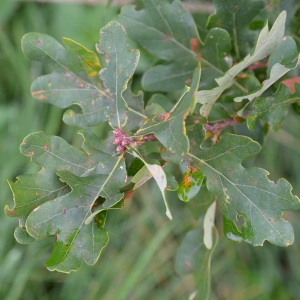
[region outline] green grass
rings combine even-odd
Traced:
[[[110,213],[107,222],[110,239],[109,245],[105,248],[98,262],[92,267],[85,265],[77,272],[69,275],[50,272],[43,265],[52,250],[53,238],[27,245],[20,245],[15,242],[13,235],[18,220],[6,218],[2,210],[0,221],[0,299],[16,300],[51,299],[91,300],[96,299],[130,300],[139,299],[186,299],[195,286],[191,276],[181,277],[174,272],[174,255],[188,225],[185,222],[190,216],[188,211],[173,193],[168,194],[175,217],[172,223],[165,217],[163,203],[157,187],[150,182],[127,203],[124,210]],[[76,133],[76,129],[65,126],[61,121],[62,111],[54,107],[39,103],[30,96],[29,88],[32,80],[44,71],[41,65],[28,62],[21,52],[20,41],[23,35],[30,31],[40,31],[53,36],[59,40],[64,36],[74,39],[92,50],[99,39],[99,31],[117,12],[115,8],[72,5],[17,3],[2,0],[0,6],[0,154],[1,165],[0,180],[0,203],[3,208],[7,203],[11,208],[13,204],[12,195],[6,182],[7,179],[14,180],[17,175],[36,171],[38,168],[19,152],[19,146],[25,136],[31,132],[43,130],[48,134],[62,135],[67,141],[80,146],[80,138]],[[295,229],[296,242],[288,248],[279,248],[266,243],[264,247],[255,248],[245,243],[236,246],[222,236],[221,220],[216,220],[220,231],[220,240],[212,260],[212,300],[226,299],[237,300],[246,300],[299,299],[300,291],[300,230],[299,213],[287,214]],[[299,174],[300,167],[299,150],[299,138],[300,132],[299,117],[291,113],[282,130],[275,134],[270,135],[269,140],[259,156],[254,161],[255,165],[265,168],[271,172],[273,180],[285,176],[295,187],[295,193],[300,195]]]

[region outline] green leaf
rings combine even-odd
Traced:
[[[19,226],[15,228],[14,236],[17,242],[21,244],[29,244],[35,241],[37,241],[30,235],[29,235],[25,228]]]
[[[152,104],[157,104],[164,108],[165,111],[169,111],[173,108],[174,104],[168,97],[163,94],[161,94],[155,93],[157,94],[153,94],[149,100],[147,102],[147,106],[151,105]]]
[[[50,235],[55,235],[56,238],[54,251],[46,263],[47,268],[52,271],[55,270],[66,273],[78,270],[81,264],[81,260],[84,260],[87,264],[92,265],[97,261],[102,250],[108,242],[108,238],[107,231],[101,227],[104,225],[96,219],[87,225],[83,223],[91,213],[91,208],[96,198],[104,192],[104,188],[100,188],[105,185],[106,176],[102,175],[96,175],[88,177],[78,177],[66,171],[60,171],[58,174],[61,180],[71,186],[72,190],[69,194],[43,204],[31,213],[27,219],[26,226],[28,233],[36,239],[42,239]]]
[[[188,151],[189,144],[188,139],[185,133],[185,127],[184,120],[188,113],[194,109],[195,103],[194,93],[197,91],[200,78],[200,66],[194,71],[192,83],[190,88],[184,90],[183,95],[175,105],[170,112],[158,117],[156,116],[153,118],[148,120],[145,124],[137,133],[139,135],[144,135],[148,134],[153,133],[162,144],[173,154],[174,154],[171,160],[178,164],[182,159],[182,155]]]
[[[90,161],[87,154],[69,145],[62,139],[58,137],[45,135],[42,131],[28,135],[21,144],[20,151],[25,155],[31,157],[31,160],[44,167],[40,172],[33,174],[19,176],[17,182],[9,182],[11,188],[14,195],[15,206],[11,211],[7,205],[5,208],[5,212],[8,216],[20,218],[20,225],[24,226],[27,217],[31,211],[43,203],[54,199],[64,194],[68,191],[65,184],[59,181],[55,173],[59,170],[67,170],[78,176],[88,173],[95,164]]]
[[[108,25],[101,29],[100,34],[100,44],[97,45],[97,51],[105,57],[107,65],[108,66],[100,71],[100,76],[106,89],[114,103],[109,119],[110,125],[114,128],[121,128],[126,124],[127,118],[126,112],[128,108],[126,103],[122,95],[122,93],[126,90],[128,82],[132,76],[136,68],[139,58],[139,50],[130,50],[128,43],[125,29],[122,25],[116,22],[110,22]]]
[[[158,65],[151,68],[145,72],[142,78],[142,84],[144,89],[148,91],[153,91],[168,92],[174,90],[174,87],[182,88],[183,84],[188,84],[193,75],[193,71],[198,63],[194,60],[188,60],[183,63],[182,61],[176,61],[170,64],[166,65]]]
[[[61,108],[65,108],[74,104],[79,106],[83,112],[78,114],[69,109],[64,115],[64,120],[67,124],[81,127],[92,126],[107,120],[107,115],[111,108],[112,101],[103,86],[98,75],[100,68],[100,64],[96,53],[90,51],[70,39],[63,39],[65,48],[54,39],[47,35],[39,33],[27,33],[22,40],[22,48],[25,55],[29,60],[39,61],[51,67],[53,71],[51,74],[39,77],[32,83],[31,90],[33,97],[41,101],[48,102]]]
[[[205,39],[203,46],[200,46],[200,57],[199,59],[202,65],[202,77],[200,85],[200,89],[206,89],[214,87],[216,85],[215,78],[220,76],[229,69],[232,65],[232,59],[230,55],[231,51],[231,44],[230,37],[227,31],[220,28],[212,28],[208,33]]]
[[[107,231],[103,229],[107,209],[122,208],[124,203],[121,201],[124,195],[118,190],[124,185],[126,174],[126,168],[123,156],[112,156],[115,152],[113,142],[114,138],[112,134],[105,140],[100,140],[88,131],[84,130],[80,133],[85,137],[82,146],[85,152],[79,150],[71,146],[59,137],[47,136],[43,133],[38,133],[28,136],[21,145],[21,149],[24,154],[31,156],[32,160],[43,166],[43,170],[36,174],[23,176],[23,180],[17,182],[13,190],[16,197],[16,204],[12,216],[18,216],[23,220],[27,219],[25,224],[27,232],[35,239],[42,239],[49,235],[56,235],[56,241],[54,250],[46,265],[49,269],[67,273],[76,270],[80,267],[82,258],[87,264],[94,264],[97,260],[103,247],[108,243]],[[73,190],[67,194],[50,190],[57,177],[55,173],[59,174],[62,188],[67,185]],[[35,201],[37,191],[47,195]],[[28,236],[21,236],[20,240],[24,241]],[[25,184],[21,188],[20,183]],[[47,197],[51,193],[51,199]]]
[[[85,152],[79,150],[71,146],[62,139],[58,137],[45,135],[43,132],[34,133],[26,137],[21,145],[20,149],[23,154],[29,156],[36,163],[44,167],[40,172],[32,174],[19,176],[16,183],[9,182],[11,188],[14,195],[15,204],[13,208],[5,207],[5,213],[11,217],[18,217],[20,220],[20,226],[24,226],[26,219],[31,212],[46,202],[53,200],[66,194],[69,190],[68,186],[60,181],[55,172],[65,170],[77,176],[87,176],[93,174],[100,174],[107,178],[106,184],[110,190],[105,189],[105,194],[100,195],[107,199],[102,205],[106,209],[114,205],[123,198],[123,193],[118,192],[118,188],[124,185],[126,174],[125,162],[120,157],[112,155],[116,153],[113,144],[114,137],[111,133],[106,140],[101,141],[89,131],[84,130],[80,133],[84,136],[84,141],[82,146]]]
[[[105,121],[110,116],[110,125],[115,128],[124,126],[126,122],[127,118],[126,112],[128,108],[122,94],[126,89],[128,81],[132,76],[137,64],[139,58],[139,54],[138,50],[130,50],[128,47],[127,37],[124,29],[121,24],[113,21],[101,30],[100,35],[100,44],[97,49],[105,57],[107,64],[106,68],[100,71],[100,64],[96,53],[88,50],[74,41],[64,38],[63,43],[64,47],[51,37],[44,34],[36,33],[29,33],[24,36],[22,40],[22,48],[26,57],[31,60],[39,61],[51,67],[53,71],[51,74],[39,77],[34,81],[31,87],[31,92],[33,96],[39,100],[50,103],[62,108],[66,108],[75,105],[79,106],[81,110],[80,114],[72,110],[66,111],[63,119],[67,124],[80,127],[93,126]],[[103,84],[98,75],[99,71]]]
[[[286,13],[284,10],[278,17],[269,33],[268,24],[264,27],[259,36],[253,53],[246,56],[243,61],[229,69],[222,77],[215,79],[219,86],[213,89],[209,90],[202,90],[196,93],[197,102],[202,104],[200,111],[201,115],[208,117],[209,114],[214,104],[218,99],[221,95],[223,91],[230,87],[234,82],[234,78],[244,69],[256,62],[270,55],[273,51],[277,49],[281,43],[283,39],[284,33],[284,26],[286,17]]]
[[[284,75],[291,70],[297,67],[300,61],[300,58],[295,41],[289,37],[285,37],[279,47],[270,55],[268,69],[268,73],[270,78],[264,81],[262,85],[258,90],[253,93],[246,95],[234,98],[234,101],[239,102],[244,99],[248,99],[250,101],[258,97],[274,83]]]
[[[187,202],[194,198],[198,193],[200,190],[204,177],[202,171],[200,170],[196,167],[187,166],[186,169],[186,173],[183,174],[183,177],[178,189],[177,192],[180,200]]]
[[[158,65],[151,68],[143,75],[142,82],[143,86],[146,90],[155,91],[164,91],[166,92],[174,90],[174,87],[181,87],[185,84],[188,84],[191,80],[194,68],[196,67],[198,61],[200,61],[202,65],[202,79],[200,85],[201,88],[210,88],[216,85],[214,78],[218,77],[231,66],[232,61],[229,55],[231,47],[229,34],[224,30],[219,28],[215,28],[209,31],[203,45],[199,45],[199,54],[196,59],[190,60],[183,60],[179,58],[175,61],[167,65]]]
[[[129,81],[127,89],[124,91],[122,95],[127,104],[128,108],[128,113],[127,111],[128,118],[126,124],[123,129],[126,131],[130,131],[134,132],[138,130],[143,123],[147,117],[145,114],[143,97],[143,93],[141,92],[140,92],[136,95],[133,94],[131,90],[131,81]]]
[[[214,0],[214,4],[216,13],[210,16],[208,21],[207,26],[210,29],[214,27],[219,27],[224,29],[228,31],[231,37],[235,52],[238,59],[240,59],[240,56],[246,55],[252,47],[256,34],[254,31],[249,29],[249,25],[253,18],[258,14],[265,4],[263,0],[258,0],[254,1],[250,0],[241,1],[223,0]]]
[[[59,195],[65,194],[67,190],[66,185],[60,182],[55,174],[55,170],[48,170],[43,169],[38,174],[22,175],[17,177],[17,181],[15,183],[10,181],[8,182],[14,196],[14,206],[11,210],[7,204],[5,207],[5,212],[7,216],[12,217],[19,217],[20,226],[24,226],[27,217],[32,210],[41,204],[47,201],[55,199]],[[63,165],[62,163],[61,169],[66,169],[70,166]]]
[[[300,101],[300,85],[296,83],[295,88],[295,94],[290,94],[289,90],[285,85],[280,85],[278,89],[274,95],[266,96],[262,96],[257,99],[254,104],[253,109],[248,116],[247,123],[249,129],[254,130],[255,125],[257,118],[262,119],[268,121],[272,126],[274,131],[277,131],[280,127],[286,116],[289,110],[290,104],[296,101]]]
[[[146,160],[149,162],[147,162],[137,150],[138,149],[132,149],[132,155],[142,160],[146,167],[149,171],[152,176],[155,180],[162,194],[166,209],[166,214],[168,218],[172,220],[172,215],[170,211],[169,206],[166,199],[165,192],[165,191],[167,187],[167,177],[163,169],[160,165],[156,164],[153,164],[152,161]],[[139,186],[149,179],[150,179],[144,168],[144,170],[143,176],[139,175],[139,177],[136,177],[135,181],[136,185],[139,182]]]
[[[262,245],[266,239],[271,243],[282,246],[287,246],[293,243],[294,239],[293,230],[291,224],[282,219],[282,213],[286,210],[296,210],[300,209],[300,203],[299,199],[291,194],[291,185],[284,179],[278,180],[276,184],[268,179],[268,172],[259,168],[253,168],[245,169],[241,163],[257,154],[260,149],[260,145],[247,137],[234,135],[226,133],[223,135],[221,141],[211,148],[205,148],[199,147],[203,140],[204,136],[201,125],[196,125],[189,135],[191,146],[190,154],[185,157],[192,161],[205,174],[208,190],[219,198],[221,211],[227,222],[223,224],[226,237],[235,240],[239,238],[254,245]],[[238,217],[242,218],[244,222],[240,229],[237,228]],[[233,233],[232,228],[236,229]]]
[[[218,236],[216,228],[213,233],[213,238],[214,244],[212,249],[207,249],[203,242],[203,236],[204,232],[203,228],[200,227],[189,232],[183,240],[178,250],[175,260],[175,264],[176,272],[181,275],[185,275],[193,272],[196,279],[196,291],[191,294],[197,297],[191,299],[202,299],[204,300],[209,299],[210,289],[210,268],[211,258],[216,245],[218,240]]]
[[[278,48],[271,54],[268,60],[268,64],[267,73],[269,77],[271,73],[273,68],[276,64],[277,63],[279,63],[287,68],[291,69],[295,68],[295,66],[297,63],[299,54],[298,51],[297,46],[294,39],[292,37],[286,36],[285,35],[282,42]]]
[[[161,91],[166,92],[174,90],[174,86],[181,88],[190,82],[192,77],[193,71],[199,61],[200,61],[203,67],[203,88],[211,88],[214,84],[214,78],[223,74],[229,68],[232,59],[228,56],[231,49],[230,36],[225,30],[219,28],[211,30],[208,34],[204,45],[200,38],[192,16],[183,6],[179,1],[175,0],[171,4],[166,0],[143,0],[144,9],[137,11],[134,6],[124,6],[117,20],[124,25],[130,38],[131,38],[154,55],[170,63],[158,65],[151,68],[143,75],[142,82],[144,89],[151,91]]]
[[[186,80],[190,79],[197,64],[197,54],[193,50],[192,44],[194,42],[196,49],[201,42],[192,16],[182,5],[179,0],[175,0],[171,5],[168,1],[154,0],[143,0],[144,9],[137,11],[133,5],[123,7],[120,14],[117,19],[127,30],[129,37],[146,49],[152,54],[162,59],[173,63],[166,66],[156,66],[145,73],[142,80],[142,84],[146,90],[155,91],[172,91],[175,83],[180,89]]]
[[[177,274],[184,275],[191,273],[195,276],[196,282],[196,290],[190,296],[191,299],[202,299],[204,300],[209,299],[210,289],[210,271],[211,257],[218,241],[218,233],[212,222],[211,225],[210,230],[204,230],[208,223],[208,219],[213,222],[214,216],[215,201],[208,210],[208,211],[202,224],[197,228],[187,233],[178,250],[175,259],[175,267]],[[209,234],[209,248],[207,248],[207,237]]]
[[[191,39],[199,40],[199,36],[192,15],[185,9],[183,7],[181,1],[175,0],[171,5],[168,1],[154,0],[141,0],[145,8],[141,10],[137,11],[133,5],[130,5],[122,7],[121,13],[118,17],[117,20],[124,25],[129,36],[140,45],[151,53],[160,58],[169,61],[178,59],[178,57],[187,59],[196,57],[196,55],[191,49]],[[181,24],[185,24],[184,28]]]

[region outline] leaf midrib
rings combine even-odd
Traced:
[[[246,198],[251,205],[259,211],[261,215],[270,226],[274,229],[284,242],[286,242],[286,241],[282,235],[270,221],[263,215],[261,210],[242,192],[235,184],[224,175],[208,164],[203,160],[189,153],[190,156],[199,161],[199,162],[204,164],[216,173],[222,177],[226,180],[233,186],[234,186],[236,190],[242,194],[244,198]],[[225,194],[226,194],[224,191],[222,192]],[[252,223],[252,220],[251,221]]]

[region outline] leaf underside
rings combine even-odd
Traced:
[[[213,106],[218,99],[224,91],[234,84],[236,76],[243,70],[252,64],[263,59],[268,56],[279,47],[282,41],[284,36],[284,32],[286,16],[286,12],[284,10],[278,17],[269,32],[268,24],[263,28],[259,36],[255,47],[251,54],[248,54],[242,61],[231,68],[221,77],[217,78],[216,81],[218,83],[218,87],[210,90],[202,90],[196,93],[197,98],[197,102],[203,104],[200,110],[200,114],[207,118]],[[240,101],[248,96],[243,96],[233,99],[236,101]],[[263,85],[264,91],[268,86]],[[280,73],[279,78],[285,73]],[[273,81],[269,83],[271,84],[275,81]]]

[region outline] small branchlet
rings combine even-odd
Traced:
[[[203,125],[205,131],[209,132],[215,135],[218,135],[224,128],[238,124],[244,122],[247,117],[248,113],[245,113],[243,117],[235,116],[231,118],[224,120],[216,122],[207,123]]]

